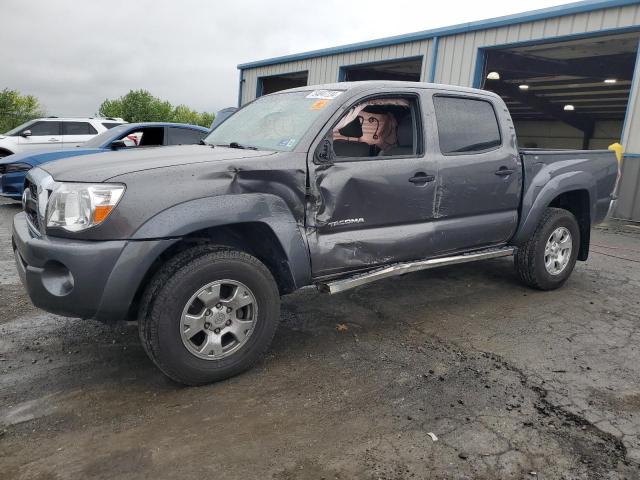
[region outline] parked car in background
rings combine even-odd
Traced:
[[[120,118],[64,118],[50,117],[31,120],[7,132],[0,135],[0,158],[16,153],[32,151],[42,149],[58,149],[74,147],[82,144],[100,133],[127,122]]]
[[[98,135],[76,148],[19,153],[0,159],[0,195],[6,197],[18,200],[22,195],[24,179],[27,171],[36,166],[56,160],[83,155],[97,154],[108,151],[135,148],[196,144],[209,132],[207,128],[194,125],[169,123],[144,123],[130,124],[126,123],[114,127]]]
[[[214,120],[211,125],[210,128],[211,131],[215,129],[239,109],[236,107],[229,107],[222,109],[216,113]]]

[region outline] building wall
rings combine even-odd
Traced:
[[[255,99],[259,77],[304,71],[308,71],[309,76],[308,81],[309,85],[338,82],[339,67],[344,66],[375,62],[393,59],[423,56],[421,80],[427,79],[430,66],[430,51],[432,44],[432,39],[394,45],[308,59],[304,60],[272,65],[244,70],[243,79],[241,105]]]
[[[548,39],[553,42],[553,37],[559,37],[636,26],[640,23],[640,4],[636,4],[553,18],[449,36],[440,38],[439,43],[435,81],[441,83],[468,86],[473,86],[476,69],[477,54],[478,48]]]

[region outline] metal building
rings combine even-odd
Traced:
[[[560,6],[514,15],[247,63],[238,66],[240,74],[238,104],[244,104],[261,95],[292,87],[353,80],[386,79],[421,81],[477,87],[495,91],[504,98],[511,111],[522,146],[546,148],[606,148],[610,143],[621,142],[624,153],[618,203],[614,216],[640,222],[640,60],[640,0],[588,0]]]

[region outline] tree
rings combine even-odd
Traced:
[[[148,122],[152,121],[186,123],[194,124],[209,127],[213,120],[215,114],[206,112],[199,113],[182,104],[174,108],[170,102],[159,99],[146,90],[130,90],[126,95],[114,100],[107,99],[101,105],[98,112],[100,116],[109,117],[120,117],[129,122]]]
[[[31,119],[45,116],[46,114],[39,102],[37,98],[31,95],[21,95],[18,91],[5,88],[0,93],[0,133],[6,132]]]

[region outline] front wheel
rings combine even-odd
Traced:
[[[258,260],[246,253],[221,247],[201,246],[182,252],[163,267],[150,284],[145,295],[139,326],[141,340],[150,358],[169,377],[178,382],[189,385],[200,385],[229,378],[251,367],[264,353],[271,343],[278,324],[280,303],[277,285],[269,270]]]
[[[529,286],[542,290],[551,290],[561,287],[571,274],[574,268],[580,245],[580,233],[579,226],[575,217],[571,212],[558,208],[547,208],[541,220],[531,238],[517,250],[515,257],[515,266],[520,279]]]

